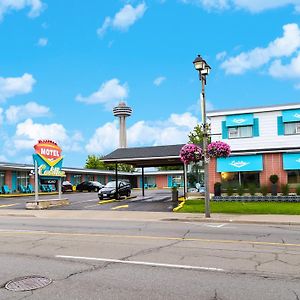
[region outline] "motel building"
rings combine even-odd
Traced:
[[[221,140],[230,145],[232,153],[229,158],[219,158],[210,160],[209,171],[210,192],[213,193],[214,182],[222,182],[224,185],[229,184],[241,184],[246,186],[250,184],[254,184],[258,187],[262,185],[270,185],[269,176],[275,173],[279,178],[279,188],[281,184],[289,184],[291,191],[300,183],[300,103],[294,104],[237,109],[207,112],[207,116],[211,124],[212,141]]]

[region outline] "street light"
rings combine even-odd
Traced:
[[[209,184],[209,178],[208,159],[207,155],[208,133],[208,125],[206,121],[206,112],[205,93],[206,77],[209,73],[211,68],[203,58],[199,54],[193,62],[195,68],[199,74],[199,79],[202,83],[201,98],[201,110],[202,114],[203,132],[203,155],[204,175],[205,197],[205,217],[210,218],[210,205]]]

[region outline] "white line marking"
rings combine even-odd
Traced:
[[[220,228],[226,225],[227,224],[204,224],[204,226],[209,227],[216,228]]]
[[[225,270],[220,268],[208,267],[193,266],[187,265],[167,264],[161,263],[144,262],[140,261],[127,261],[115,259],[101,258],[88,257],[74,256],[57,255],[54,257],[59,258],[73,259],[84,260],[89,260],[106,262],[117,263],[125,264],[142,265],[156,267],[175,268],[180,269],[195,270],[208,271],[221,272],[225,272]]]

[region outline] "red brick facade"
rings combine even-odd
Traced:
[[[282,153],[269,153],[267,154],[263,154],[263,170],[260,174],[260,185],[270,185],[269,179],[270,175],[274,174],[278,175],[279,179],[278,185],[285,184],[287,183],[287,172],[283,168],[283,162]],[[214,182],[221,182],[221,174],[216,172],[216,159],[211,159],[209,165],[209,189],[210,193],[214,193]]]

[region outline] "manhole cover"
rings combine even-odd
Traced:
[[[47,286],[52,283],[52,280],[48,278],[40,276],[32,275],[34,276],[28,276],[16,278],[6,283],[5,288],[8,290],[17,292],[34,290],[37,289]]]

